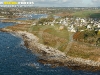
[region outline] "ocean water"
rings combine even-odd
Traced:
[[[47,15],[45,14],[25,14],[27,15],[26,19],[25,17],[23,18],[19,18],[16,20],[24,20],[33,19],[37,19],[47,17]]]
[[[16,23],[4,23],[0,22],[0,28],[4,28],[5,27],[14,25]]]
[[[35,56],[35,54],[31,52],[32,51],[28,49],[22,44],[24,44],[21,38],[13,35],[9,33],[1,32],[0,33],[0,75],[100,75],[100,72],[93,72],[78,70],[73,70],[69,68],[65,67],[59,67],[53,68],[49,65],[51,64],[42,64],[38,62],[38,58],[36,54]],[[0,23],[0,28],[8,26],[13,25],[12,23]]]

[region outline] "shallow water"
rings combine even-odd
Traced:
[[[0,22],[0,28],[4,28],[5,27],[14,25],[16,23],[4,23]]]
[[[19,18],[16,20],[22,20],[35,19],[44,18],[48,16],[45,14],[27,14],[27,15],[26,19],[25,17],[23,18]]]

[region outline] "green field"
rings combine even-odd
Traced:
[[[88,18],[100,18],[100,11],[98,10],[83,10],[81,11],[77,11],[73,13],[74,18],[75,17]]]
[[[59,25],[49,26],[51,25],[47,26],[42,26],[44,25],[40,26],[38,25],[36,26],[32,26],[30,29],[31,32],[40,38],[40,42],[46,45],[51,46],[55,48],[62,50],[60,51],[64,51],[64,50],[66,47],[67,43],[68,45],[69,39],[69,31],[68,33],[66,26],[63,30],[59,30],[60,25],[59,27]],[[65,46],[65,47],[64,47],[64,46]]]

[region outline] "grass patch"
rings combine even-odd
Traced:
[[[67,39],[68,41],[69,37],[69,33],[67,29],[67,28],[62,29],[64,30],[59,30],[59,27],[61,26],[57,25],[53,26],[47,25],[49,26],[45,26],[41,25],[43,26],[39,25],[41,26],[38,25],[36,26],[32,26],[30,30],[32,31],[30,32],[34,32],[33,33],[37,31],[37,32],[41,31],[42,32],[46,32],[55,36]]]
[[[100,50],[100,48],[92,47],[93,46],[88,46],[84,44],[80,44],[76,42],[73,42],[72,46],[68,53],[67,54],[67,55],[75,57],[80,57],[81,58],[94,60],[97,61],[100,57],[100,53],[99,55],[100,51],[99,48]]]
[[[66,45],[64,44],[68,45],[66,43],[70,42],[69,41],[69,31],[68,33],[67,28],[62,29],[64,30],[59,30],[60,25],[59,27],[59,25],[49,26],[51,25],[45,26],[41,25],[43,26],[39,25],[41,26],[38,25],[36,26],[32,26],[30,29],[32,33],[39,37],[40,41],[40,43],[42,43],[49,46],[56,48],[62,51],[65,51],[63,50],[67,48],[63,47]]]
[[[77,17],[86,18],[94,17],[98,17],[99,14],[94,14],[99,11],[91,10],[83,10],[81,11],[77,11],[73,13],[73,16]]]
[[[25,31],[29,31],[30,25],[26,24],[17,24],[19,25],[9,26],[5,28],[10,29],[14,31],[19,31],[17,30]]]

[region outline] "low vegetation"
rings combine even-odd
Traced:
[[[100,51],[100,48],[91,46],[91,45],[86,44],[78,42],[73,42],[72,46],[68,53],[69,56],[78,57],[84,58],[85,59],[89,59],[97,61],[100,61],[100,53],[99,55]]]
[[[85,30],[87,31],[77,32],[75,33],[73,37],[74,40],[80,42],[87,43],[91,45],[95,45],[93,46],[98,45],[100,45],[99,41],[100,41],[99,37],[100,39],[100,33],[99,35],[100,32],[98,31],[91,30],[93,31],[89,30]]]
[[[66,44],[68,44],[69,40],[69,31],[68,33],[67,28],[62,29],[64,30],[59,30],[59,27],[61,27],[57,25],[51,26],[42,26],[36,25],[38,26],[32,26],[31,28],[31,32],[40,38],[40,42],[46,45],[51,46],[55,48],[60,49],[62,51],[64,51],[64,47],[62,47]]]
[[[73,14],[74,18],[75,17],[88,18],[100,18],[100,15],[99,10],[83,10],[79,11],[75,11]]]
[[[26,24],[27,25],[23,24],[17,24],[19,25],[11,26],[7,27],[7,28],[12,30],[15,31],[21,30],[22,31],[27,31],[32,33],[38,37],[39,37],[40,41],[39,42],[46,45],[51,46],[62,51],[64,51],[64,48],[65,50],[67,46],[66,45],[68,44],[69,40],[69,31],[68,33],[66,26],[63,30],[59,30],[60,25],[59,27],[58,25],[52,26],[43,26],[39,25],[33,26]]]

